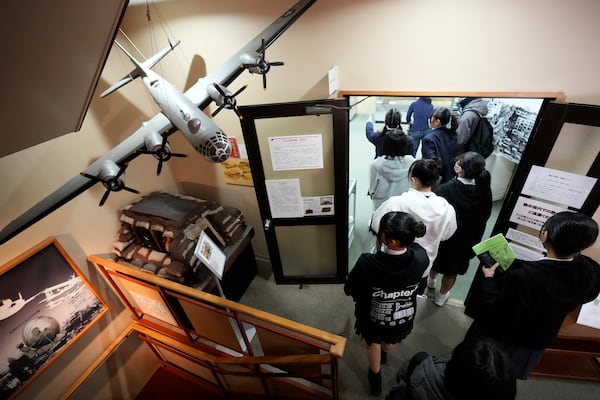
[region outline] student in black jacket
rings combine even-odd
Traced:
[[[382,217],[379,225],[378,240],[382,245],[376,254],[364,253],[360,256],[347,278],[344,288],[345,293],[353,298],[355,305],[355,331],[367,342],[367,356],[369,364],[369,372],[368,376],[372,394],[377,395],[381,394],[381,363],[386,361],[388,351],[407,336],[411,332],[417,304],[416,299],[419,282],[429,263],[426,251],[418,244],[414,242],[415,237],[422,237],[426,230],[424,223],[416,220],[409,214],[402,212],[388,212]]]
[[[472,246],[480,242],[492,209],[491,177],[485,166],[485,159],[479,154],[475,152],[467,152],[455,157],[454,168],[455,178],[437,187],[434,191],[437,195],[445,198],[456,211],[457,229],[449,239],[440,243],[438,254],[432,266],[427,282],[428,288],[435,289],[437,274],[443,274],[440,290],[435,295],[435,304],[441,307],[445,304],[456,281],[458,275],[463,275],[467,272],[471,258],[475,256]]]
[[[474,320],[466,336],[483,336],[493,338],[505,345],[518,378],[525,380],[539,362],[545,348],[554,341],[567,314],[579,306],[595,299],[600,292],[600,265],[589,257],[582,255],[580,251],[593,245],[598,235],[598,224],[590,217],[580,213],[565,211],[556,214],[549,218],[540,230],[540,237],[548,256],[536,261],[515,260],[505,273],[495,263],[491,268],[483,268],[482,291],[483,308],[480,314]]]

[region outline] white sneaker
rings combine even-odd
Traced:
[[[445,294],[444,294],[437,292],[435,298],[434,303],[438,306],[442,306],[445,304],[449,297],[449,292]]]
[[[431,289],[435,289],[436,285],[436,280],[435,278],[433,279],[428,276],[427,279],[427,287]]]

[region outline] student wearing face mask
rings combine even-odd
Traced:
[[[426,230],[425,225],[407,213],[401,212],[389,212],[382,216],[379,226],[378,241],[381,245],[376,253],[362,253],[347,278],[344,288],[345,295],[352,296],[355,306],[355,330],[367,343],[367,356],[369,367],[368,378],[372,395],[379,395],[382,390],[381,364],[386,362],[388,352],[411,332],[417,304],[416,299],[419,283],[429,264],[426,251],[418,244],[414,242],[415,238],[424,236]]]

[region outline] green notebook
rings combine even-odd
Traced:
[[[488,251],[491,256],[497,261],[504,270],[507,270],[515,259],[517,258],[515,253],[505,238],[502,234],[498,234],[479,243],[472,247],[473,251],[478,255]]]

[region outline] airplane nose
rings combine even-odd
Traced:
[[[229,146],[225,147],[227,148],[217,148],[214,155],[214,161],[219,163],[223,162],[229,158],[231,150]]]

